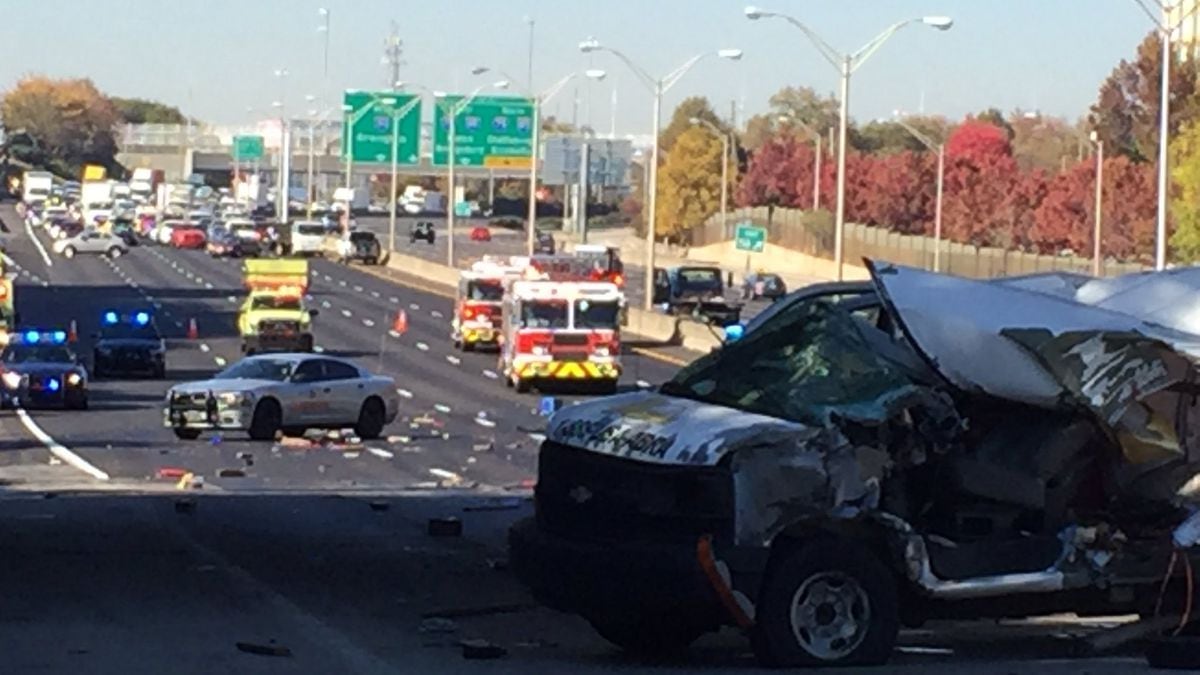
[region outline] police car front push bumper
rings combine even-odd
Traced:
[[[253,412],[253,399],[243,396],[231,402],[227,402],[206,394],[178,394],[172,395],[163,411],[163,423],[166,428],[208,430],[245,430],[249,428]]]

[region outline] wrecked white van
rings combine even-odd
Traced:
[[[1200,488],[1200,269],[1092,281],[1064,274],[995,283],[873,263],[871,283],[828,285],[785,300],[741,339],[694,362],[658,391],[626,394],[565,408],[552,419],[540,454],[535,516],[510,531],[512,567],[541,602],[583,616],[608,640],[633,652],[683,648],[701,634],[728,624],[746,629],[762,662],[779,665],[841,665],[883,663],[892,652],[899,627],[932,618],[1022,616],[1053,612],[1102,613],[1151,612],[1173,551],[1193,543],[1185,528]]]

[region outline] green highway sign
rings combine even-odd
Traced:
[[[455,166],[464,166],[503,168],[529,168],[531,163],[532,141],[532,128],[534,113],[533,100],[519,97],[489,97],[477,96],[468,103],[455,118]],[[464,96],[448,96],[439,100],[435,107],[435,118],[433,164],[447,166],[449,153],[449,134],[451,110],[461,105]]]
[[[348,91],[344,93],[344,111],[342,147],[349,150],[351,160],[356,163],[390,164],[392,155],[393,129],[393,119],[402,108],[420,96],[416,94],[385,91],[378,92]],[[401,165],[415,165],[419,164],[420,103],[412,106],[398,121],[397,163]],[[348,129],[352,139],[347,143],[346,135]]]
[[[764,251],[766,239],[766,228],[757,227],[747,221],[736,225],[735,236],[735,241],[736,249],[751,252],[760,252]]]
[[[232,154],[235,160],[239,161],[248,160],[258,160],[262,158],[264,154],[264,140],[262,136],[241,135],[233,137],[232,146]]]

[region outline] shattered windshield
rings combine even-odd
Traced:
[[[853,315],[824,298],[791,306],[742,340],[698,360],[678,373],[661,392],[802,423],[820,423],[829,408],[867,404],[913,383],[903,371],[876,351],[876,339],[868,339],[865,332],[878,330],[863,318]]]

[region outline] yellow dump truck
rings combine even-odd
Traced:
[[[237,318],[238,331],[241,337],[243,353],[250,355],[261,352],[312,351],[314,342],[310,323],[317,312],[306,307],[304,298],[308,283],[308,265],[306,260],[288,259],[246,259],[243,268],[243,281],[248,294],[239,311]]]

